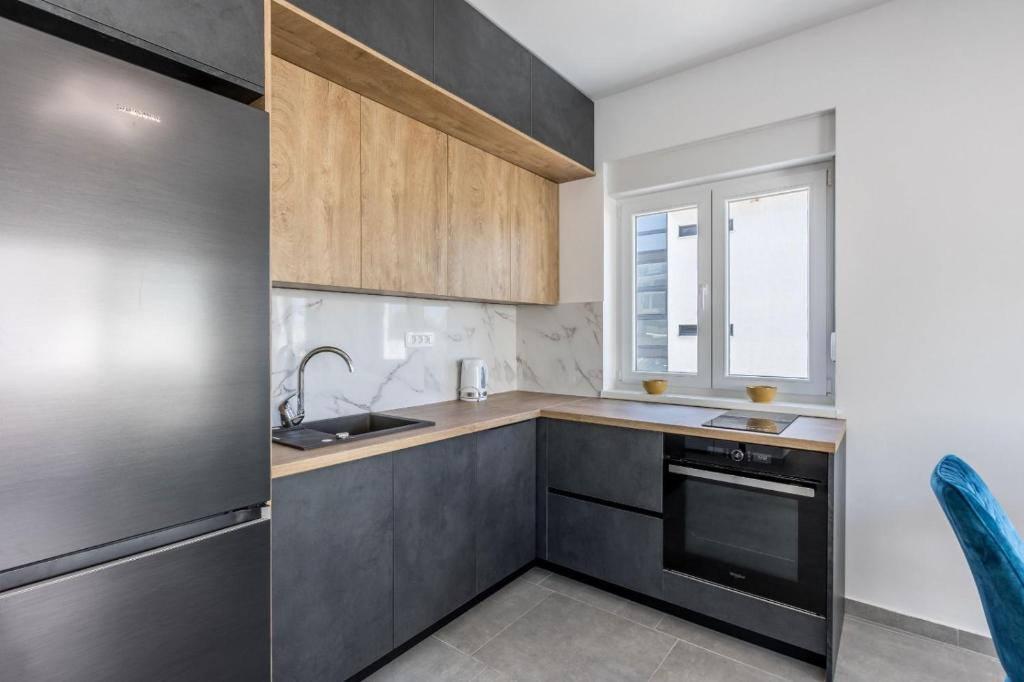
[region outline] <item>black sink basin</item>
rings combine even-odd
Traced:
[[[385,414],[371,413],[363,413],[329,419],[307,422],[295,427],[273,430],[273,442],[303,450],[307,450],[409,430],[435,425],[432,421],[410,419]]]

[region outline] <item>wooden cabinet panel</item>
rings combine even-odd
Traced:
[[[553,304],[558,302],[558,252],[559,248],[558,185],[516,166],[512,172],[512,184],[510,201],[511,227],[511,299],[516,302]]]
[[[510,182],[513,165],[454,138],[448,138],[448,193],[449,215],[447,286],[448,295],[455,297],[494,300],[509,300],[511,291],[510,261]]]
[[[362,98],[361,162],[362,216],[362,288],[418,294],[442,295],[446,293],[447,241],[447,135],[368,99]]]
[[[271,270],[274,281],[357,288],[361,284],[360,256],[360,96],[276,57],[272,64],[273,95],[271,99],[272,259]]]

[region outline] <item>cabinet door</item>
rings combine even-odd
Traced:
[[[272,280],[284,282],[345,287],[360,286],[360,148],[360,96],[274,56],[272,64],[273,96],[271,100],[271,144],[272,190],[271,261]]]
[[[395,455],[395,569],[394,580],[395,646],[402,644],[471,599],[476,594],[474,484],[475,436],[464,436],[402,451]]]
[[[424,294],[444,294],[446,290],[447,240],[447,135],[370,100],[362,97],[361,152],[362,224],[362,288]]]
[[[555,420],[548,422],[548,487],[659,513],[662,509],[663,435],[657,432]]]
[[[531,128],[531,54],[481,13],[464,0],[435,0],[435,24],[434,79],[437,84],[529,135]]]
[[[447,279],[449,296],[464,298],[498,300],[508,300],[511,292],[510,259],[510,183],[513,166],[494,156],[454,138],[448,138],[448,192],[449,218]]]
[[[257,682],[270,680],[269,521],[255,522],[0,595],[0,655],[2,679],[90,682],[181,681]]]
[[[540,60],[533,57],[532,95],[532,134],[534,138],[584,165],[588,168],[594,168],[594,102]]]
[[[263,0],[220,0],[213,2],[198,0],[165,0],[161,2],[139,2],[135,0],[49,0],[54,4],[76,14],[141,40],[132,42],[145,46],[161,48],[165,51],[196,63],[201,67],[212,68],[239,78],[262,89],[264,78]],[[31,4],[45,6],[36,0]]]
[[[661,597],[662,550],[662,522],[659,518],[556,494],[548,494],[548,559],[554,563],[599,579],[655,597]]]
[[[434,40],[434,0],[340,0],[342,19],[340,29],[349,35],[413,71],[426,78],[431,78],[433,74]]]
[[[559,234],[558,229],[558,185],[521,168],[514,167],[512,171],[512,184],[510,201],[511,241],[511,299],[516,302],[550,304],[557,303],[559,294],[558,283]]]
[[[533,560],[535,552],[536,425],[533,420],[477,434],[475,490],[477,495],[476,514],[476,593],[482,592]]]
[[[281,682],[345,679],[390,651],[393,645],[393,456],[382,455],[274,480],[273,485],[273,653],[274,680]]]

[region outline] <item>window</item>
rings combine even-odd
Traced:
[[[622,202],[624,261],[623,359],[620,375],[630,385],[653,375],[666,377],[674,388],[727,393],[761,381],[778,385],[782,393],[824,396],[830,394],[832,369],[828,351],[832,321],[831,234],[831,188],[827,187],[831,163],[760,174],[689,188],[648,194]]]

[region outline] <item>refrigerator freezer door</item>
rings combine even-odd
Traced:
[[[4,20],[0,24],[0,415],[0,571],[261,502],[269,498],[269,250],[267,121],[265,113]]]
[[[0,680],[44,680],[56,682],[156,681],[257,682],[270,679],[269,521],[264,520],[19,590],[0,595]]]

